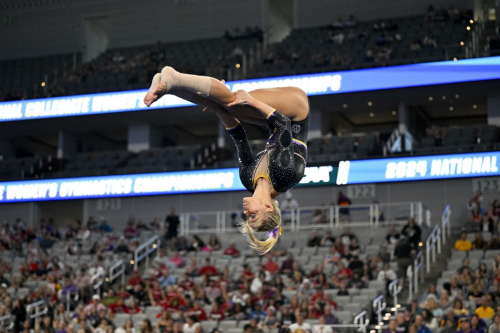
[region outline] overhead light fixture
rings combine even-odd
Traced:
[[[431,96],[427,99],[429,99],[429,101],[433,101],[433,97]]]
[[[477,109],[477,105],[475,103],[473,106],[473,109]]]
[[[461,40],[460,45],[463,46],[464,44],[463,40],[462,42]]]
[[[349,106],[347,104],[343,104],[343,108],[347,108]]]
[[[457,60],[456,56],[455,58],[453,58],[454,61],[458,61]]]
[[[374,104],[370,101],[366,104],[368,104],[368,106],[372,106]]]
[[[470,26],[466,26],[468,27],[466,28],[468,31],[471,30]]]
[[[475,23],[474,22],[471,18],[470,23],[471,24]]]
[[[452,106],[450,106],[449,109],[450,111],[454,111],[454,107]]]
[[[457,94],[455,96],[456,99],[460,98],[460,96],[461,95]]]
[[[442,98],[444,100],[446,100],[446,96],[443,95]]]
[[[370,115],[369,113],[370,117],[374,117],[374,113],[370,113]]]
[[[394,116],[398,113],[396,111],[392,111],[392,115]]]

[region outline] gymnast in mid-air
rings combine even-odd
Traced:
[[[264,254],[271,250],[281,234],[281,214],[276,197],[294,187],[303,177],[307,159],[307,139],[309,124],[309,103],[306,94],[300,88],[290,87],[260,89],[249,92],[241,90],[233,93],[220,81],[211,77],[182,74],[170,67],[164,67],[161,72],[155,75],[150,88],[144,99],[144,103],[149,107],[165,94],[172,94],[198,105],[209,111],[216,113],[225,126],[236,145],[240,164],[240,179],[245,187],[253,196],[243,198],[243,208],[247,221],[241,223],[240,229],[246,236],[250,247]],[[270,133],[265,149],[254,157],[244,129],[240,121],[269,127]],[[261,242],[253,232],[267,232],[267,239]]]

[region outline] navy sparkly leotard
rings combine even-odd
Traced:
[[[307,159],[307,137],[309,125],[309,114],[304,120],[297,122],[292,121],[288,118],[276,110],[268,116],[268,124],[270,133],[265,150],[259,153],[254,157],[247,138],[245,130],[241,124],[228,130],[236,145],[240,164],[240,178],[246,189],[252,193],[254,192],[257,179],[262,178],[266,178],[277,192],[284,193],[300,182],[303,177]]]

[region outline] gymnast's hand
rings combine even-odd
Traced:
[[[234,95],[235,97],[235,101],[228,104],[228,107],[230,107],[238,105],[248,105],[252,106],[255,102],[255,98],[250,95],[247,91],[243,90],[238,90]]]

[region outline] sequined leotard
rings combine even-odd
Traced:
[[[277,192],[284,193],[300,182],[303,177],[307,159],[307,138],[309,123],[309,114],[304,120],[297,122],[292,121],[288,118],[275,110],[268,117],[268,124],[270,132],[270,136],[267,142],[265,150],[259,153],[254,157],[247,138],[246,133],[241,124],[228,130],[236,145],[240,164],[240,178],[246,189],[252,193],[254,192],[256,183],[259,178],[266,178]]]

